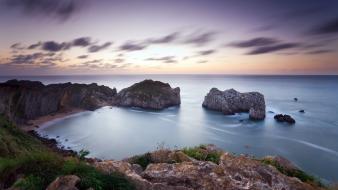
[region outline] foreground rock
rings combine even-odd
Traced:
[[[80,182],[80,178],[77,176],[73,175],[69,175],[67,176],[61,176],[55,179],[46,189],[47,190],[78,190],[78,188],[76,188],[76,184]]]
[[[32,119],[66,110],[77,109],[94,110],[102,106],[110,105],[113,103],[113,99],[116,95],[116,89],[111,89],[105,86],[99,86],[94,83],[88,85],[86,84],[75,84],[69,83],[45,85],[40,82],[34,81],[27,81],[11,80],[4,83],[0,83],[0,113],[6,116],[10,120],[20,124]]]
[[[120,91],[117,95],[115,103],[116,105],[126,107],[137,107],[147,109],[151,109],[160,110],[171,106],[175,106],[180,105],[180,88],[171,88],[168,83],[163,83],[159,81],[148,80],[144,80]]]
[[[159,190],[235,190],[249,189],[256,190],[276,190],[305,190],[320,189],[319,187],[302,182],[297,178],[293,177],[289,177],[281,173],[274,167],[264,163],[260,160],[254,159],[244,156],[235,156],[226,152],[222,152],[218,163],[207,161],[200,161],[191,158],[174,164],[169,156],[177,152],[182,152],[178,150],[174,151],[167,150],[159,156],[156,155],[160,153],[148,153],[150,157],[156,156],[156,161],[166,161],[170,160],[170,162],[158,162],[150,164],[142,171],[138,165],[130,163],[126,161],[101,161],[93,163],[96,168],[106,173],[120,172],[136,185],[137,189],[142,190],[154,189]],[[284,161],[287,167],[293,169],[291,163]],[[208,152],[213,150],[204,149]],[[166,154],[168,158],[164,158]]]
[[[209,92],[204,98],[203,107],[213,110],[220,111],[227,115],[243,112],[249,112],[250,119],[257,120],[263,120],[265,117],[265,102],[264,97],[261,93],[255,92],[241,93],[233,89],[225,90],[226,91],[221,91],[216,88],[212,88]]]
[[[289,115],[278,114],[274,116],[274,119],[279,122],[285,122],[290,124],[294,124],[296,121]]]

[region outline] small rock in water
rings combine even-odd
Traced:
[[[298,98],[294,98],[294,101],[298,101]]]
[[[305,110],[299,110],[300,113],[305,113]]]
[[[69,139],[65,139],[66,143],[68,140]]]
[[[59,136],[56,136],[56,138],[59,138]]]
[[[286,122],[290,124],[294,124],[296,121],[289,115],[278,114],[274,116],[274,119],[278,121],[276,122]]]
[[[244,120],[245,119],[240,119],[239,122],[243,122]]]
[[[268,113],[275,113],[272,111],[268,111]]]

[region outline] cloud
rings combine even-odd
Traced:
[[[64,61],[62,57],[62,55],[57,55],[54,53],[45,53],[37,52],[39,53],[27,54],[23,54],[13,55],[6,64],[7,65],[15,66],[19,65],[24,66],[30,66],[49,67],[55,66],[57,65],[56,62],[60,61]]]
[[[26,48],[20,44],[22,43],[16,43],[14,44],[13,44],[9,47],[12,49],[17,50],[21,50]]]
[[[278,44],[269,46],[265,46],[259,47],[247,53],[249,55],[253,55],[269,53],[283,50],[287,49],[296,48],[294,47],[298,47],[301,45],[298,43],[282,43]]]
[[[145,43],[150,44],[158,44],[169,43],[174,41],[179,37],[179,33],[178,32],[174,32],[174,33],[164,36],[160,38],[148,39],[148,41],[147,39]]]
[[[71,0],[4,0],[5,3],[4,3],[7,8],[14,9],[18,9],[24,13],[24,14],[31,15],[37,15],[46,17],[54,17],[62,20],[66,20],[67,19],[79,9],[84,2],[85,1]]]
[[[109,47],[109,45],[110,47],[112,43],[111,42],[107,42],[101,45],[93,45],[88,48],[88,50],[90,53],[94,53],[105,49]]]
[[[258,38],[254,38],[249,40],[236,42],[230,43],[229,45],[234,47],[243,48],[253,47],[262,46],[272,45],[277,43],[280,41],[278,40],[273,38],[259,37]]]
[[[209,43],[209,42],[213,41],[216,34],[216,32],[210,31],[208,32],[196,32],[187,36],[183,43],[188,44],[192,44],[198,46],[202,46]]]
[[[129,41],[130,42],[127,42],[120,46],[119,49],[123,51],[137,51],[145,49],[147,46],[147,45],[140,43],[133,42]]]
[[[42,43],[41,42],[37,42],[39,43],[31,44],[30,47],[29,45],[27,49],[35,49],[40,46],[41,46]]]
[[[333,52],[333,50],[325,49],[319,49],[321,50],[316,50],[308,52],[306,53],[309,54],[322,54],[329,53]]]
[[[55,52],[63,50],[66,50],[70,48],[71,46],[71,44],[65,42],[59,43],[58,43],[54,41],[46,41],[48,42],[43,42],[42,47],[42,49],[46,51]]]
[[[113,62],[118,63],[123,63],[125,60],[121,58],[118,58],[113,60],[115,61]]]
[[[89,61],[88,61],[78,64],[69,65],[71,66],[69,67],[76,68],[83,68],[100,69],[110,69],[117,68],[118,66],[114,64],[106,63],[104,63],[102,59],[97,59]]]
[[[81,55],[76,58],[80,59],[85,59],[89,57],[89,55]]]
[[[212,50],[208,50],[200,51],[199,50],[198,55],[203,56],[210,55],[216,52],[216,50],[210,49]]]
[[[164,56],[166,57],[152,58],[148,58],[144,60],[149,61],[162,61],[164,63],[177,63],[177,60],[174,59],[177,57],[173,56]]]
[[[88,46],[91,44],[91,38],[89,37],[82,37],[80,38],[74,39],[72,43],[73,46],[87,47]]]
[[[334,34],[338,34],[338,17],[336,18],[321,24],[313,28],[310,32],[310,34],[317,35],[321,35]]]

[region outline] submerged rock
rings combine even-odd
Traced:
[[[3,114],[11,120],[19,124],[24,123],[29,120],[67,110],[77,109],[94,110],[102,106],[111,105],[116,94],[116,89],[111,89],[105,86],[100,86],[94,83],[90,84],[75,84],[69,83],[45,85],[40,82],[35,81],[15,80],[10,80],[4,83],[0,83],[0,114]]]
[[[274,119],[279,122],[286,122],[290,124],[294,124],[296,121],[289,115],[278,114],[274,116]]]
[[[305,113],[305,110],[301,109],[303,110],[299,110],[300,113]]]
[[[148,80],[144,80],[120,91],[117,95],[115,101],[116,106],[131,107],[137,107],[147,109],[151,109],[160,110],[171,106],[175,106],[180,105],[180,88],[172,88],[168,83],[164,83],[159,81]]]
[[[219,111],[223,112],[224,114],[229,115],[242,112],[249,112],[249,117],[254,120],[263,120],[265,117],[265,102],[264,97],[261,93],[257,92],[253,92],[241,93],[233,89],[225,90],[226,91],[221,91],[216,88],[212,88],[209,92],[205,97],[202,106],[208,109]]]

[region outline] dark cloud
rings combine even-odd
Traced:
[[[120,50],[125,51],[137,51],[145,49],[148,46],[142,43],[137,43],[129,41],[130,42],[127,42],[119,47]]]
[[[152,44],[156,44],[169,43],[174,41],[179,37],[179,33],[178,32],[174,32],[174,33],[164,36],[160,38],[149,39],[145,41],[147,42],[145,43]]]
[[[89,37],[82,37],[80,38],[74,39],[72,43],[73,46],[87,47],[88,46],[91,44],[91,38]]]
[[[260,46],[266,46],[275,44],[279,42],[279,40],[273,38],[259,37],[260,38],[255,38],[245,41],[234,42],[229,44],[231,46],[241,48],[255,47]]]
[[[31,44],[29,47],[28,45],[28,49],[35,49],[40,46],[41,46],[42,43],[41,42],[37,42],[39,43]]]
[[[22,46],[21,43],[16,43],[14,44],[13,44],[9,47],[12,49],[17,50],[21,50],[26,48]]]
[[[212,41],[213,41],[216,34],[216,32],[210,31],[208,32],[198,32],[191,34],[188,36],[186,38],[183,42],[187,44],[191,44],[195,45],[200,46],[207,44]]]
[[[313,55],[317,54],[321,54],[330,53],[334,51],[332,50],[326,49],[322,49],[320,50],[316,50],[308,52],[306,53],[309,54],[315,54]]]
[[[166,57],[152,58],[147,58],[146,61],[162,61],[164,63],[177,63],[177,60],[174,59],[177,57],[173,56],[164,56]]]
[[[293,48],[300,47],[300,44],[298,43],[282,43],[278,44],[270,46],[265,46],[259,47],[247,53],[249,55],[253,55],[269,53],[279,51]]]
[[[214,50],[210,49],[212,50],[208,50],[200,51],[199,50],[198,55],[203,56],[210,55],[216,52],[216,50]]]
[[[38,52],[40,53],[26,54],[13,55],[6,64],[7,65],[20,65],[39,66],[48,67],[57,65],[56,64],[55,61],[62,61],[62,56],[58,55],[55,55],[55,53],[44,53]]]
[[[65,42],[61,43],[58,43],[54,41],[46,41],[48,42],[43,42],[42,47],[42,49],[46,51],[55,52],[63,50],[66,50],[70,48],[71,46],[71,44]]]
[[[81,55],[76,58],[80,59],[85,59],[89,57],[89,55]]]
[[[317,26],[313,28],[310,32],[311,34],[318,35],[334,34],[338,34],[338,17],[336,18],[331,20]]]
[[[90,53],[94,53],[105,49],[109,47],[109,45],[110,47],[112,43],[111,42],[107,42],[101,45],[93,45],[88,48],[88,50]]]
[[[78,10],[85,1],[73,0],[4,0],[4,3],[7,8],[14,9],[18,9],[29,15],[37,15],[51,17],[55,17],[64,20],[68,18],[74,13]]]

